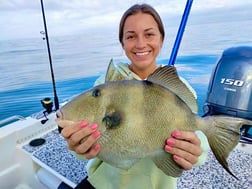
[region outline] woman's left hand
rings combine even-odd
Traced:
[[[202,152],[200,146],[201,142],[200,140],[194,132],[188,131],[180,131],[176,130],[172,132],[171,137],[166,140],[165,149],[165,151],[173,155],[173,157],[174,161],[184,169],[187,170],[192,169],[193,165],[197,163],[198,159]]]

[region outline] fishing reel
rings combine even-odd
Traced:
[[[42,120],[41,123],[43,124],[47,123],[45,122],[48,121],[47,115],[49,115],[53,110],[53,103],[51,99],[52,98],[47,97],[41,100],[42,107],[43,106],[45,109],[45,111],[43,111],[44,117],[47,119]]]

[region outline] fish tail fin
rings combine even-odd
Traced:
[[[238,179],[230,170],[228,167],[228,164],[226,160],[229,154],[235,147],[238,143],[240,138],[240,128],[244,125],[252,125],[252,121],[246,120],[247,119],[238,118],[227,116],[209,116],[204,118],[205,119],[210,121],[207,128],[204,128],[207,130],[203,133],[205,133],[208,139],[209,144],[213,153],[218,161],[223,167],[227,172],[237,179]]]

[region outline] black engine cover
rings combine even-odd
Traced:
[[[252,120],[252,47],[244,46],[234,47],[225,50],[220,58],[217,62],[212,74],[209,84],[207,95],[206,102],[204,106],[204,112],[211,115],[216,114],[223,114],[238,117],[244,118]]]

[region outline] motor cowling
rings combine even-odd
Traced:
[[[204,107],[204,113],[208,115],[212,115],[223,114],[252,120],[252,47],[246,46],[241,46],[239,47],[235,47],[229,48],[224,51],[221,56],[217,62],[210,78],[208,90],[206,100]]]
[[[222,114],[237,117],[248,119],[252,120],[252,47],[246,46],[241,46],[239,47],[234,47],[226,49],[222,54],[220,58],[217,62],[213,70],[209,83],[207,95],[205,104],[203,108],[205,115],[203,116],[213,115],[217,115]],[[252,125],[243,125],[241,129],[240,136],[240,142],[252,144]]]

